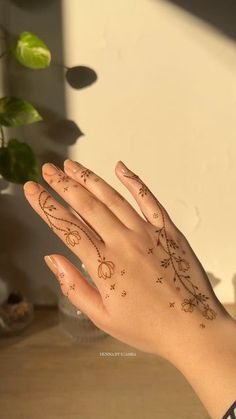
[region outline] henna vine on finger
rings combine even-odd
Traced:
[[[89,176],[92,172],[88,169],[84,169],[83,171],[82,169],[81,176],[82,180],[83,178],[84,183],[86,183],[86,181]]]
[[[52,212],[57,211],[56,207],[49,204],[48,200],[52,197],[44,190],[40,192],[38,199],[39,205],[45,216],[52,231],[57,230],[64,234],[67,245],[73,247],[79,244],[81,239],[81,233],[83,233],[93,246],[96,251],[98,259],[97,258],[98,266],[97,271],[98,277],[104,279],[111,278],[115,271],[115,264],[111,261],[107,261],[105,257],[101,255],[100,251],[92,239],[86,231],[79,225],[69,220],[59,217],[55,216]],[[56,225],[60,221],[60,226]]]
[[[179,248],[178,244],[172,239],[168,237],[166,230],[165,219],[163,210],[157,200],[156,201],[162,220],[162,227],[156,230],[157,236],[156,245],[161,247],[167,255],[161,262],[161,266],[165,269],[171,268],[173,272],[173,279],[174,283],[178,282],[188,293],[190,297],[182,302],[181,306],[183,311],[188,312],[193,312],[194,308],[197,307],[201,309],[202,314],[206,319],[211,320],[216,318],[217,314],[209,305],[206,301],[210,298],[198,291],[199,289],[191,280],[191,276],[184,273],[190,269],[190,265],[188,261],[180,256],[177,252]],[[136,174],[128,175],[124,174],[124,176],[135,180],[141,185],[139,193],[142,197],[147,194],[148,189],[140,178]],[[184,249],[181,254],[185,254]]]

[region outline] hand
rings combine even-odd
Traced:
[[[140,178],[119,162],[115,169],[117,177],[129,190],[137,202],[145,218],[141,217],[123,196],[97,175],[80,164],[67,159],[64,164],[64,171],[51,164],[44,164],[42,172],[45,180],[69,205],[75,212],[70,211],[57,202],[42,186],[28,181],[24,186],[26,198],[34,209],[67,246],[75,253],[84,264],[96,287],[91,286],[76,267],[63,256],[54,254],[46,258],[47,263],[60,282],[62,291],[76,307],[87,314],[96,325],[111,335],[141,350],[158,354],[175,364],[187,349],[192,350],[190,343],[202,342],[210,330],[214,330],[220,320],[229,316],[216,297],[204,270],[185,237],[174,224],[167,212]]]

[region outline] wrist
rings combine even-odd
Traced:
[[[186,378],[208,411],[212,418],[220,419],[223,415],[229,406],[233,403],[236,398],[236,322],[232,317],[223,315],[206,331],[205,335],[199,334],[194,336],[182,356],[176,361],[175,365]]]

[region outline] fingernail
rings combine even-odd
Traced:
[[[121,166],[121,171],[122,173],[126,173],[130,172],[130,171],[125,164],[121,161],[119,161],[119,165]]]
[[[54,165],[55,164],[49,163],[45,163],[42,168],[44,173],[48,175],[52,175],[56,173],[61,170],[61,169]]]
[[[29,181],[25,183],[23,187],[25,192],[27,192],[25,193],[29,195],[33,195],[38,192],[39,192],[40,188],[40,185],[35,182],[31,181]]]
[[[58,271],[58,267],[56,262],[54,258],[51,256],[48,255],[44,257],[44,259],[47,265],[52,272],[56,275],[57,275]]]
[[[64,165],[65,169],[73,173],[74,173],[78,172],[81,166],[79,163],[69,159],[67,159],[66,161],[65,159]]]

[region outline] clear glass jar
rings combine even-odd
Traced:
[[[61,294],[59,297],[58,301],[59,317],[61,325],[64,331],[75,341],[79,343],[85,344],[107,336],[107,334],[96,326],[94,324],[88,317],[74,306],[68,299],[65,295]],[[82,265],[82,269],[80,269],[83,274],[91,285],[95,287],[95,286],[91,278],[85,269],[84,263]]]

